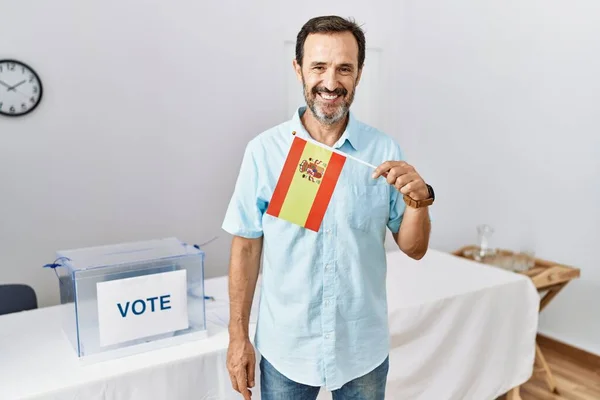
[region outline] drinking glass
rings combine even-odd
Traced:
[[[519,272],[526,271],[534,267],[535,263],[535,252],[532,250],[524,247],[521,251],[517,252],[513,255],[513,270]]]
[[[491,245],[491,239],[495,230],[489,225],[485,224],[481,224],[477,226],[478,242],[478,250],[475,254],[476,260],[481,261],[487,257],[492,256],[497,252]]]

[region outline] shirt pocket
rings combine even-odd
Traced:
[[[348,225],[353,229],[364,231],[380,230],[386,227],[389,217],[389,191],[391,186],[386,184],[365,185],[365,184],[348,185],[348,197],[347,199],[348,205],[346,209]]]

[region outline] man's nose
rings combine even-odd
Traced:
[[[337,87],[337,77],[336,72],[334,68],[329,68],[324,75],[323,80],[323,86],[330,91],[334,91]]]

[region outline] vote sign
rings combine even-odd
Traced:
[[[187,294],[187,285],[186,270],[173,271],[97,283],[98,316],[99,322],[99,337],[101,346],[108,346],[128,341],[189,328],[188,327]]]

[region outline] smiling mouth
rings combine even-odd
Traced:
[[[319,96],[326,101],[331,102],[332,102],[338,99],[340,96],[336,94],[332,94],[324,93],[320,92],[322,93],[319,93]]]

